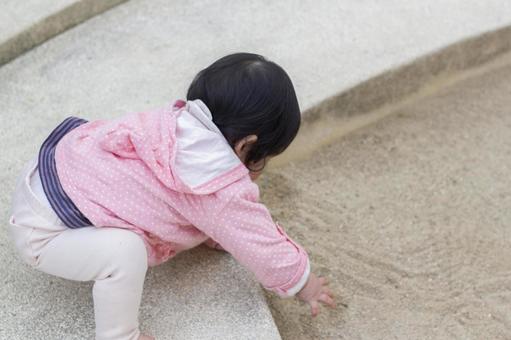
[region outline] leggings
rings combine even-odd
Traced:
[[[137,340],[140,334],[138,316],[145,277],[148,265],[145,245],[141,237],[129,230],[106,227],[97,228],[93,226],[74,229],[66,227],[52,209],[42,189],[39,176],[36,157],[27,163],[17,181],[12,204],[12,212],[9,222],[9,230],[11,238],[23,262],[40,271],[66,279],[80,281],[95,281],[92,292],[93,293],[96,340]]]

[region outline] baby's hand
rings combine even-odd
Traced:
[[[314,274],[310,273],[308,280],[303,288],[298,292],[296,296],[300,299],[308,303],[311,307],[311,311],[312,317],[316,317],[319,313],[319,301],[323,302],[332,308],[336,307],[334,300],[334,296],[328,287],[326,287],[329,283],[325,277],[318,277]]]
[[[213,240],[214,239],[209,238],[203,243],[206,245],[211,248],[221,251],[225,251],[225,250],[220,244]]]

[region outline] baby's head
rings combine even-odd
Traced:
[[[292,82],[286,72],[278,65],[257,54],[243,53],[237,53],[223,57],[198,73],[188,89],[187,100],[199,99],[204,102],[211,112],[215,123],[238,156],[251,172],[252,179],[256,179],[270,158],[279,154],[285,150],[296,136],[301,122],[301,116],[298,102]]]

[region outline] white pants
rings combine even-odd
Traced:
[[[74,229],[67,228],[52,209],[42,189],[37,168],[37,157],[27,163],[18,179],[13,198],[12,214],[9,221],[11,237],[22,259],[32,267],[43,272],[70,280],[83,281],[94,281],[93,294],[96,331],[96,339],[137,340],[140,334],[138,319],[138,315],[147,267],[147,252],[142,239],[131,231],[118,228],[97,228],[93,226]]]

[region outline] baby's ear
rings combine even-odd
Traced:
[[[245,163],[246,157],[252,146],[257,140],[257,135],[249,135],[237,141],[234,146],[234,150],[235,152],[243,163]]]
[[[248,139],[247,140],[247,144],[250,145],[254,144],[258,139],[258,137],[259,136],[251,134],[253,135],[250,135],[244,138]]]

